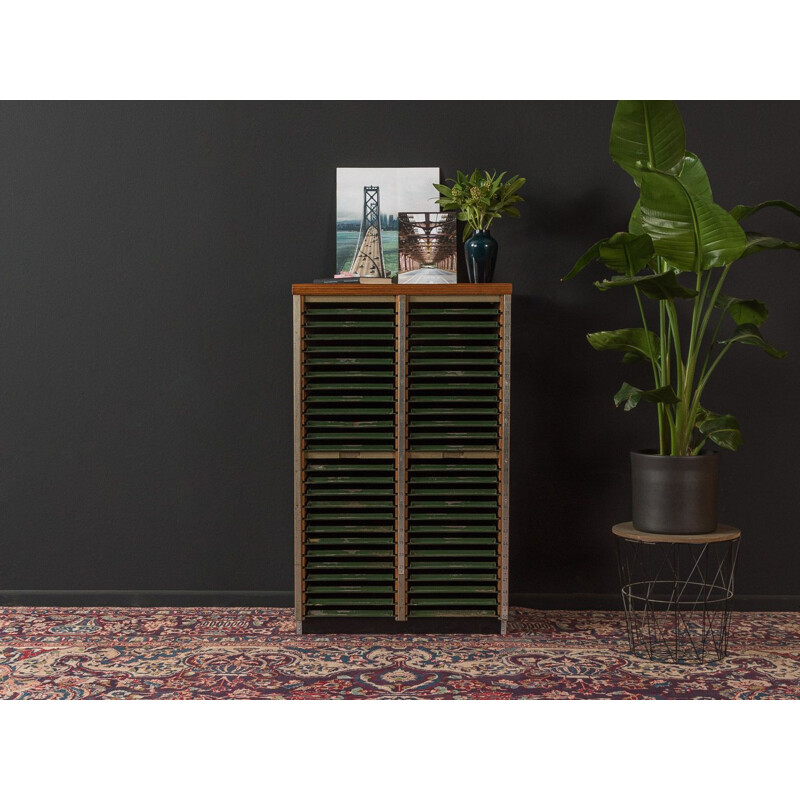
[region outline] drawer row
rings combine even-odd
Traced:
[[[395,616],[401,591],[408,616],[497,616],[500,567],[499,470],[495,459],[450,462],[422,460],[409,464],[404,489],[403,538],[399,537],[396,468],[394,459],[373,459],[368,464],[326,459],[307,461],[304,471],[301,534],[303,616]],[[400,580],[399,565],[405,564],[404,579]]]
[[[331,303],[306,308],[301,331],[301,391],[302,445],[306,451],[395,450],[401,433],[396,419],[401,412],[407,420],[402,446],[407,450],[470,449],[498,450],[501,433],[503,360],[502,343],[502,314],[499,302],[437,305],[426,303],[409,309],[402,355],[398,350],[398,323],[394,305],[378,304],[339,305]],[[401,359],[403,363],[403,382],[399,379]]]

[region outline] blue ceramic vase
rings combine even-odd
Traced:
[[[488,230],[480,229],[474,232],[466,241],[464,245],[468,279],[470,283],[492,283],[498,248],[498,243],[491,235]]]

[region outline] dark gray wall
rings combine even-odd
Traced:
[[[628,450],[654,445],[653,410],[617,411],[610,398],[623,381],[643,374],[591,349],[583,338],[588,331],[639,324],[630,296],[598,293],[590,283],[602,274],[598,266],[567,285],[558,280],[593,241],[625,227],[636,189],[606,153],[614,102],[369,102],[149,103],[3,103],[0,110],[0,599],[11,602],[289,602],[292,587],[291,284],[327,275],[334,264],[335,170],[337,166],[441,166],[444,176],[475,166],[521,173],[528,178],[523,218],[495,223],[501,247],[497,279],[514,283],[511,601],[584,606],[617,603],[610,524],[630,517]],[[723,459],[721,518],[745,530],[737,590],[754,607],[795,607],[800,596],[798,523],[800,512],[797,391],[800,380],[800,255],[781,252],[751,257],[731,274],[729,293],[764,300],[773,312],[763,332],[791,356],[776,363],[754,348],[739,348],[708,391],[707,406],[739,416],[746,446]],[[701,155],[722,206],[779,198],[800,202],[800,104],[792,102],[681,102],[690,148]],[[800,219],[768,212],[759,228],[800,240]]]

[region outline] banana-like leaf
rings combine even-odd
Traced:
[[[612,124],[609,150],[612,159],[638,182],[643,169],[654,169],[675,174],[680,170],[685,153],[685,131],[679,111],[673,101],[618,101]]]
[[[700,271],[732,263],[742,254],[746,245],[745,233],[734,218],[721,207],[701,196],[692,194],[676,177],[659,173],[643,173],[641,187],[641,220],[643,228],[651,236],[656,254],[666,259],[669,264],[682,271]]]
[[[678,177],[681,183],[692,195],[700,197],[705,200],[713,203],[713,197],[711,188],[707,173],[698,156],[688,151],[685,154],[681,171]]]
[[[701,409],[702,414],[698,415],[697,427],[702,436],[707,438],[719,446],[727,450],[736,451],[743,442],[738,421],[731,415],[721,415]]]
[[[728,313],[737,325],[749,323],[758,327],[767,319],[769,312],[765,304],[755,299],[747,300],[743,300],[725,295],[720,294],[717,299],[715,305],[723,311]]]
[[[564,281],[569,280],[578,274],[590,263],[599,257],[600,250],[600,246],[606,243],[609,239],[604,239],[592,245],[578,260],[567,275],[560,280]]]
[[[691,298],[697,295],[696,290],[684,287],[678,282],[676,273],[671,270],[660,274],[630,277],[624,276],[595,282],[595,286],[602,291],[625,286],[636,286],[648,297],[658,300],[663,300],[673,298]]]
[[[659,341],[654,332],[640,328],[631,328],[609,331],[603,331],[587,334],[587,340],[594,349],[600,351],[608,350],[621,351],[628,355],[634,355],[636,360],[651,360],[651,352],[657,361],[659,352]]]
[[[697,155],[687,151],[684,157],[679,178],[684,186],[690,191],[708,200],[713,199],[707,174]],[[640,235],[645,232],[641,222],[641,201],[638,200],[630,216],[628,227],[629,234]]]
[[[610,269],[624,275],[633,276],[642,270],[647,264],[654,253],[652,241],[646,234],[635,236],[629,233],[616,233],[608,239],[599,243],[599,252],[597,258]]]
[[[594,260],[600,261],[613,270],[632,275],[638,273],[647,263],[653,254],[652,243],[647,235],[636,236],[621,232],[613,235],[609,238],[598,241],[583,254],[562,281],[568,280],[574,277]]]
[[[629,219],[628,232],[634,235],[641,235],[645,233],[641,223],[641,204],[638,199]]]
[[[743,256],[767,250],[785,249],[800,250],[800,243],[787,241],[774,237],[753,232],[746,232],[747,245],[743,253]]]
[[[763,202],[752,206],[742,205],[738,205],[733,208],[730,213],[738,222],[764,208],[771,207],[779,207],[784,209],[795,215],[800,216],[800,208],[786,201],[780,200],[774,200]]]
[[[628,352],[623,355],[622,362],[626,364],[640,363],[645,360],[635,352]]]
[[[745,323],[737,326],[733,336],[728,339],[719,342],[724,345],[733,342],[756,346],[762,349],[768,354],[774,358],[782,358],[787,355],[786,351],[782,351],[775,348],[766,341],[761,334],[759,328],[755,325],[751,323]]]
[[[645,400],[649,402],[656,403],[674,404],[680,401],[671,386],[667,385],[656,389],[648,390],[641,390],[625,382],[614,396],[614,402],[617,407],[624,403],[624,410],[627,411],[631,410],[637,406],[641,400]]]

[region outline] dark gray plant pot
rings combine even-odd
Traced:
[[[672,534],[696,534],[712,532],[717,526],[717,506],[719,453],[702,453],[696,456],[663,456],[652,450],[631,451],[632,479],[632,520],[635,528],[646,532]]]

